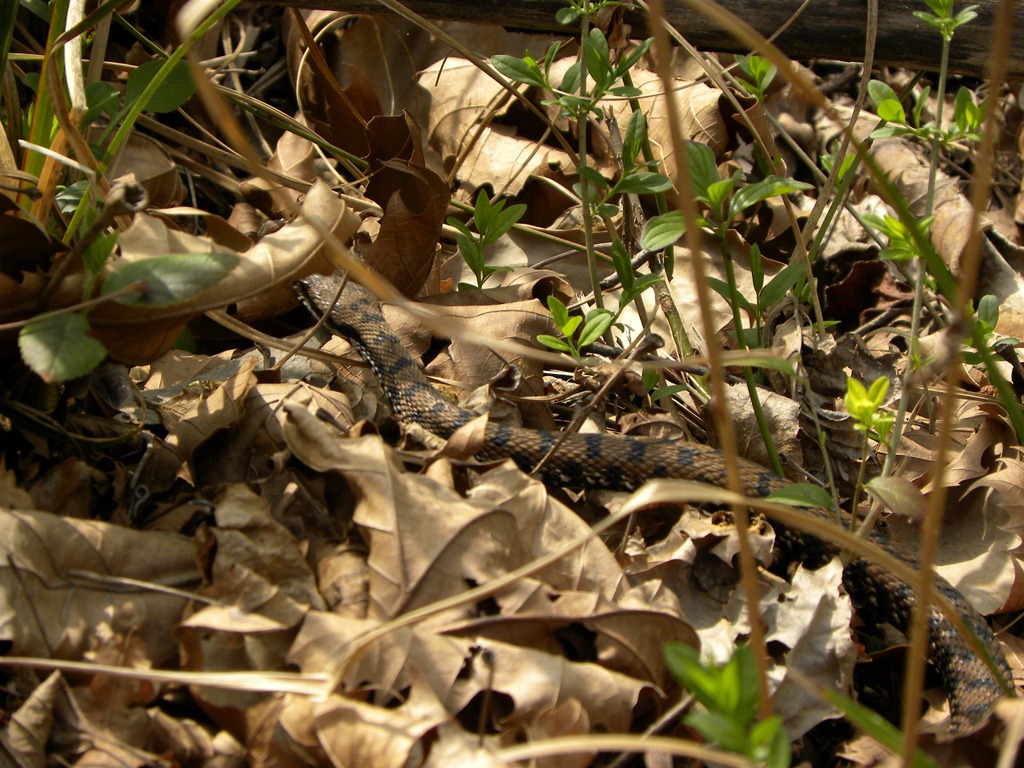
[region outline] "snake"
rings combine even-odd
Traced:
[[[725,455],[719,450],[699,443],[599,433],[560,433],[487,422],[478,458],[486,461],[510,459],[528,474],[536,468],[544,483],[563,487],[633,491],[649,480],[661,478],[695,481],[724,488],[728,486]],[[312,274],[294,283],[299,300],[335,335],[347,341],[366,361],[380,384],[399,423],[416,424],[443,439],[480,415],[457,405],[437,391],[385,321],[376,296],[343,276]],[[934,589],[949,601],[989,658],[989,664],[976,653],[941,610],[930,604],[927,611],[929,660],[942,680],[950,704],[949,734],[964,735],[981,728],[1012,676],[998,641],[982,615],[943,577],[934,575]],[[913,586],[867,558],[854,556],[844,565],[843,584],[859,617],[872,624],[887,623],[908,634],[916,600]],[[841,551],[836,544],[772,520],[775,533],[774,565],[799,563],[818,568]],[[743,494],[761,499],[781,490],[790,483],[750,460],[738,459]],[[916,568],[914,560],[878,541],[887,551]],[[810,510],[813,514],[828,515],[824,510]]]

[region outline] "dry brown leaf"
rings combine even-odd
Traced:
[[[22,620],[6,622],[3,637],[12,644],[11,654],[78,660],[110,631],[122,638],[130,637],[139,658],[158,666],[178,656],[170,631],[180,619],[188,599],[158,591],[159,585],[188,590],[198,582],[193,545],[181,536],[154,532],[141,532],[100,522],[65,519],[44,512],[0,510],[0,534],[6,567],[0,573],[0,614]],[[118,586],[116,578],[126,578],[155,585],[153,591],[141,586]]]
[[[45,745],[50,737],[54,722],[54,710],[66,688],[61,672],[54,672],[34,687],[16,711],[10,714],[10,718],[0,731],[0,739],[5,755],[21,768],[45,768],[47,761],[45,757]]]
[[[302,216],[276,232],[265,237],[245,253],[239,254],[240,262],[225,279],[195,296],[188,304],[159,308],[144,308],[106,303],[93,310],[89,317],[93,334],[103,342],[111,355],[123,361],[142,362],[154,359],[168,350],[186,323],[200,311],[228,304],[278,287],[290,292],[291,281],[314,270],[332,271],[324,255],[331,249],[324,241],[323,232],[331,231],[341,242],[346,242],[358,226],[358,219],[325,184],[318,183],[311,187],[302,208]],[[122,256],[107,263],[108,271],[128,262],[165,254],[222,252],[227,249],[208,239],[173,230],[161,220],[141,213],[119,240]],[[77,280],[69,279],[62,286],[57,306],[73,303],[75,290],[82,292]]]
[[[762,616],[766,625],[766,641],[780,643],[790,650],[785,656],[785,664],[776,667],[771,676],[778,685],[773,697],[776,712],[785,719],[785,726],[790,737],[796,739],[823,720],[839,717],[839,712],[821,699],[816,692],[794,682],[787,672],[791,668],[821,687],[846,692],[851,689],[853,668],[857,658],[857,649],[850,636],[852,609],[849,598],[842,589],[842,563],[834,558],[829,564],[815,571],[799,568],[792,578],[792,583],[784,588],[785,600],[772,599],[769,595],[762,603]]]
[[[795,468],[803,465],[803,452],[800,440],[800,426],[801,404],[796,401],[777,393],[761,391],[760,395],[762,407],[772,441],[779,455],[785,457]],[[766,447],[751,404],[749,391],[745,384],[733,384],[726,387],[727,410],[734,425],[737,449],[740,455],[764,466],[770,465]],[[717,425],[714,418],[708,418],[709,414],[706,410],[705,417],[709,444],[718,445]]]
[[[254,370],[258,360],[250,356],[240,362],[236,372],[219,384],[212,381],[184,387],[180,395],[173,403],[163,404],[161,411],[173,417],[168,433],[150,460],[141,471],[138,481],[152,493],[166,491],[178,477],[194,485],[192,466],[193,452],[220,429],[230,428],[242,418],[246,394],[255,383]],[[206,386],[215,387],[210,391],[206,391]]]

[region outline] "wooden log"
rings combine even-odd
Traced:
[[[790,57],[797,60],[828,59],[863,61],[867,0],[813,0],[775,42]],[[567,34],[567,29],[554,22],[555,12],[566,4],[561,0],[404,0],[405,7],[426,18],[497,24],[513,29]],[[915,10],[928,10],[921,0],[880,0],[875,63],[938,71],[941,48],[940,34],[911,15]],[[986,74],[997,0],[976,0],[979,17],[956,31],[951,48],[949,72],[981,77]],[[694,12],[684,0],[665,0],[667,19],[695,46],[704,51],[745,52],[749,49],[721,27]],[[799,8],[802,0],[718,0],[720,5],[749,23],[765,37],[774,34]],[[385,12],[377,0],[277,0],[276,5],[370,13]],[[1024,80],[1024,3],[1016,3],[1012,50],[1015,54],[1007,65],[1009,79]],[[626,14],[636,37],[646,36],[646,19],[641,11]],[[965,0],[955,0],[954,12],[966,6]]]

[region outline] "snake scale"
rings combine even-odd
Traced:
[[[351,282],[335,302],[341,278],[312,275],[296,283],[296,293],[315,316],[324,318],[327,329],[351,343],[373,370],[400,421],[419,424],[432,433],[445,438],[477,415],[448,401],[435,390],[386,323],[375,296]],[[569,487],[632,490],[652,478],[677,478],[726,487],[725,462],[721,451],[698,444],[601,434],[575,434],[567,436],[539,471],[544,482]],[[941,677],[951,703],[950,733],[970,733],[982,724],[1003,690],[998,680],[938,609],[929,607],[929,658]],[[845,566],[843,582],[860,617],[871,623],[886,622],[908,632],[915,598],[911,585],[865,558],[855,558]],[[531,472],[563,434],[487,423],[480,458],[488,460],[510,458],[525,471]],[[836,545],[773,521],[776,537],[776,558],[779,563],[802,562],[815,567],[838,553]],[[952,603],[1006,681],[1013,679],[998,642],[982,616],[945,580],[936,576],[936,589]],[[743,490],[749,497],[766,497],[788,483],[754,462],[740,460]]]

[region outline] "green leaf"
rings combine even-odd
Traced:
[[[622,178],[617,182],[612,190],[613,194],[651,194],[668,191],[672,188],[672,181],[665,175],[658,173],[646,171],[636,171]]]
[[[491,58],[492,65],[498,72],[511,80],[544,89],[548,89],[548,85],[543,76],[537,63],[528,53],[527,56],[522,59],[507,55],[496,55]]]
[[[882,119],[892,123],[903,124],[907,123],[905,112],[901,103],[894,99],[883,101],[883,102],[877,106],[876,111],[877,115]]]
[[[730,289],[729,284],[718,278],[707,276],[708,285],[727,302],[731,302]],[[737,293],[736,298],[742,308],[748,311],[754,311],[755,307],[741,294]]]
[[[566,69],[559,87],[559,91],[566,94],[573,94],[578,90],[580,79],[580,69],[579,62],[575,61]],[[581,108],[590,103],[588,99],[577,97],[572,98],[560,99],[559,102],[570,108]]]
[[[652,251],[659,251],[677,242],[684,233],[685,229],[685,221],[682,211],[677,210],[656,216],[649,221],[642,233],[640,243],[642,248]]]
[[[653,44],[653,38],[647,38],[638,45],[618,62],[615,68],[615,75],[617,79],[622,77],[626,73],[643,57]]]
[[[574,350],[563,340],[553,336],[545,334],[539,334],[536,338],[539,343],[547,347],[570,355],[574,354]]]
[[[195,85],[187,62],[179,61],[172,65],[163,82],[144,106],[145,110],[157,113],[173,112],[187,102],[195,92]],[[125,105],[132,104],[139,100],[147,87],[167,65],[164,60],[154,60],[145,63],[134,70],[127,80],[125,91]]]
[[[890,382],[888,378],[882,376],[874,380],[868,392],[868,399],[876,408],[881,407],[884,403],[886,395],[888,391]]]
[[[713,212],[708,218],[716,218],[725,208],[726,203],[731,197],[735,184],[735,180],[731,178],[717,180],[708,185],[706,189],[705,195],[702,199],[707,202]]]
[[[120,92],[112,85],[104,81],[97,81],[87,86],[85,91],[87,108],[80,121],[80,126],[87,126],[103,115],[111,117],[116,114],[120,105]]]
[[[563,329],[567,325],[569,317],[568,310],[565,304],[553,295],[548,295],[546,302],[555,324],[559,329]]]
[[[222,280],[240,260],[236,255],[228,253],[186,253],[160,256],[127,263],[110,273],[103,283],[101,294],[108,295],[140,281],[145,284],[144,288],[117,299],[119,303],[136,306],[163,307],[187,302],[198,293]]]
[[[614,314],[610,311],[604,308],[593,310],[588,314],[580,336],[579,343],[580,348],[590,345],[599,339],[611,325],[614,319]]]
[[[631,260],[620,238],[614,236],[611,246],[611,259],[624,293],[631,293],[634,287],[636,278]],[[631,299],[623,299],[623,301],[628,301]]]
[[[999,315],[999,300],[992,294],[986,294],[979,301],[976,315],[978,320],[985,324],[987,333],[994,331],[998,323]]]
[[[786,266],[770,279],[768,283],[758,295],[758,305],[761,312],[765,311],[784,297],[806,274],[805,265],[799,262],[795,262]]]
[[[640,154],[644,143],[647,137],[647,124],[643,111],[637,110],[631,114],[623,136],[623,148],[622,167],[628,170],[632,168]]]
[[[574,315],[569,317],[565,324],[561,328],[564,334],[567,338],[571,339],[576,332],[577,328],[583,323],[583,318],[579,315]]]
[[[898,95],[889,85],[877,80],[870,80],[868,87],[868,92],[869,96],[876,107],[889,100],[899,101]]]
[[[574,24],[581,15],[581,11],[579,9],[572,7],[565,7],[558,9],[555,16],[556,22],[562,25],[569,25]]]
[[[761,253],[758,244],[754,243],[750,248],[749,255],[751,278],[755,292],[759,297],[764,285],[764,279],[763,262]]]
[[[708,741],[714,743],[727,750],[741,754],[746,754],[747,739],[744,727],[736,723],[725,714],[714,711],[704,711],[687,715],[684,719],[684,723],[698,731]]]
[[[785,486],[767,497],[767,500],[796,507],[831,509],[832,499],[828,492],[820,486],[807,483],[799,483]]]
[[[603,91],[610,85],[612,72],[608,42],[602,31],[596,27],[592,27],[584,45],[584,58],[588,72],[594,81],[596,91]]]
[[[101,342],[88,335],[89,322],[83,313],[69,313],[31,321],[20,330],[18,341],[19,349],[26,364],[46,382],[61,382],[82,376],[90,372],[105,359],[107,352]]]
[[[691,184],[696,197],[704,199],[708,197],[707,191],[709,186],[720,180],[715,156],[713,152],[707,145],[694,141],[690,141],[686,144]]]
[[[972,93],[965,87],[961,87],[958,91],[955,99],[954,114],[955,123],[962,134],[966,134],[978,131],[981,127],[983,120],[983,113],[981,108],[975,104]]]
[[[729,218],[730,222],[742,211],[755,205],[768,198],[788,194],[792,192],[810,189],[812,185],[775,176],[770,176],[766,178],[740,188],[731,199],[729,206]]]
[[[577,171],[580,177],[599,189],[604,190],[608,190],[608,182],[600,172],[594,168],[588,165],[581,165],[577,167]]]

